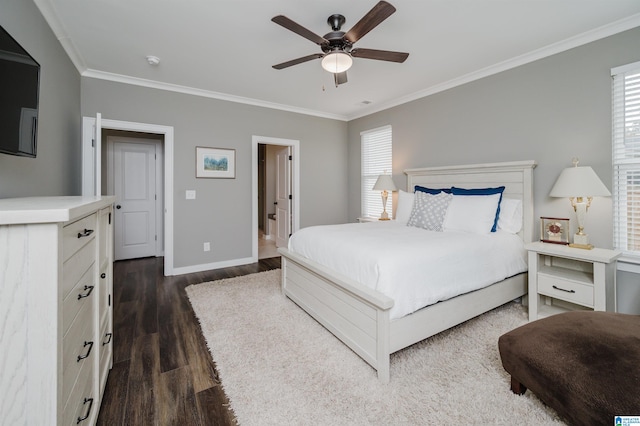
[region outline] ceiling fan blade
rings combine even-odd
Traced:
[[[302,63],[312,60],[320,58],[324,56],[324,55],[319,53],[317,54],[313,54],[302,57],[285,62],[275,65],[271,66],[275,69],[279,69],[278,70]]]
[[[329,41],[307,29],[283,15],[279,15],[272,18],[272,21],[297,34],[319,45],[328,44]]]
[[[405,61],[409,55],[409,53],[382,50],[370,49],[358,48],[360,49],[355,49],[350,52],[353,57],[386,61],[395,62],[401,63]]]
[[[395,7],[385,1],[380,1],[345,34],[343,38],[353,44],[382,22],[396,11]]]
[[[336,87],[341,84],[347,83],[347,72],[345,71],[341,73],[334,73],[334,79]]]

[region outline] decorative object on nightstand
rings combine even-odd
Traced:
[[[390,220],[388,213],[386,211],[386,205],[388,197],[388,191],[396,191],[397,189],[390,175],[382,174],[378,178],[373,188],[374,191],[381,191],[382,201],[383,207],[383,211],[379,220]]]
[[[376,222],[380,219],[373,217],[369,217],[363,216],[357,218],[358,223]]]
[[[541,227],[541,233],[540,240],[544,242],[558,244],[569,245],[569,228],[570,220],[565,218],[540,217]]]
[[[591,167],[587,166],[578,166],[579,159],[573,158],[573,167],[564,169],[556,181],[549,195],[552,197],[558,197],[569,198],[577,217],[578,229],[574,237],[573,244],[569,244],[572,247],[586,249],[591,249],[594,247],[589,242],[588,235],[584,233],[584,224],[587,211],[590,206],[594,196],[611,196],[610,192],[598,177]]]

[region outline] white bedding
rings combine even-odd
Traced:
[[[391,319],[400,318],[421,308],[489,285],[527,270],[526,255],[522,239],[517,235],[499,231],[486,235],[450,231],[446,232],[435,232],[409,226],[393,221],[307,227],[297,232],[289,240],[289,250],[313,260],[392,298],[395,302],[390,312]]]

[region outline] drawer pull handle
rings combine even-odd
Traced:
[[[85,341],[83,347],[89,346],[89,348],[86,353],[85,355],[79,355],[77,358],[77,362],[79,362],[84,359],[85,359],[89,356],[93,346],[93,342],[89,342]]]
[[[93,398],[84,398],[83,405],[85,405],[89,402],[89,406],[86,412],[85,411],[85,416],[77,418],[77,423],[75,424],[78,424],[85,420],[89,417],[92,408],[93,402]]]
[[[85,294],[78,294],[78,300],[88,297],[90,295],[94,288],[94,286],[89,286],[85,285],[83,290],[88,292]]]
[[[82,231],[84,232],[80,232],[77,234],[77,238],[87,237],[91,235],[94,231],[95,230],[87,229],[86,228]]]
[[[102,346],[109,344],[111,342],[112,338],[112,333],[107,333],[106,332],[105,337],[108,337],[108,340],[107,341],[102,343],[104,345]]]
[[[552,287],[557,290],[569,293],[575,293],[575,290],[571,289],[572,290],[568,290],[555,286],[557,285],[553,285]]]
[[[106,273],[101,273],[100,278],[105,279],[106,277]]]

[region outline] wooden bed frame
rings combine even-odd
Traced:
[[[380,381],[388,384],[390,376],[390,354],[416,343],[526,294],[527,290],[527,274],[523,273],[481,289],[429,306],[401,318],[390,320],[389,311],[394,303],[392,299],[341,274],[284,248],[279,248],[282,258],[282,292],[308,313],[374,368]],[[413,191],[415,185],[434,187],[458,186],[468,188],[505,186],[504,197],[521,199],[523,203],[523,229],[520,234],[525,242],[532,242],[534,225],[533,212],[532,174],[536,163],[532,161],[513,162],[445,167],[434,167],[405,170],[408,191]]]

